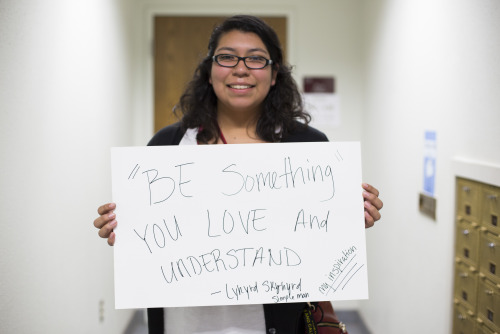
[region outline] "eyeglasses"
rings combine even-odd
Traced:
[[[265,58],[261,56],[257,56],[239,57],[235,55],[225,54],[214,55],[212,59],[219,65],[223,67],[236,67],[241,59],[247,68],[252,69],[261,69],[273,63],[272,60]]]

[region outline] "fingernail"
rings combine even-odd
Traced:
[[[364,205],[366,208],[370,208],[373,206],[369,203],[371,202],[366,201],[365,200]]]
[[[116,214],[115,213],[111,213],[110,215],[109,213],[108,219],[110,219],[110,220],[115,218],[116,216]]]
[[[117,222],[115,219],[114,221],[113,221],[109,223],[110,227],[114,228],[115,226],[116,228]]]

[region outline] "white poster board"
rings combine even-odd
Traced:
[[[115,272],[115,308],[137,308],[245,304],[331,300],[368,299],[364,217],[361,178],[360,146],[358,142],[332,143],[316,143],[168,146],[112,148],[112,189],[118,223],[114,250]]]

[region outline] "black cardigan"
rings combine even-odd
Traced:
[[[275,304],[263,304],[264,310],[266,328],[266,332],[270,334],[300,334],[304,333],[304,325],[302,313],[307,303],[277,303]],[[178,145],[185,133],[182,128],[180,122],[178,122],[162,129],[152,137],[147,146]],[[305,126],[301,124],[297,124],[295,131],[282,139],[281,142],[323,142],[328,140],[325,134],[309,126]],[[148,320],[149,334],[163,334],[165,330],[164,327],[164,308],[150,308],[147,310]]]

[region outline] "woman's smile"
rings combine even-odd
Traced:
[[[242,90],[249,89],[255,87],[252,85],[245,85],[239,84],[236,84],[232,85],[226,85],[230,88],[237,90]]]

